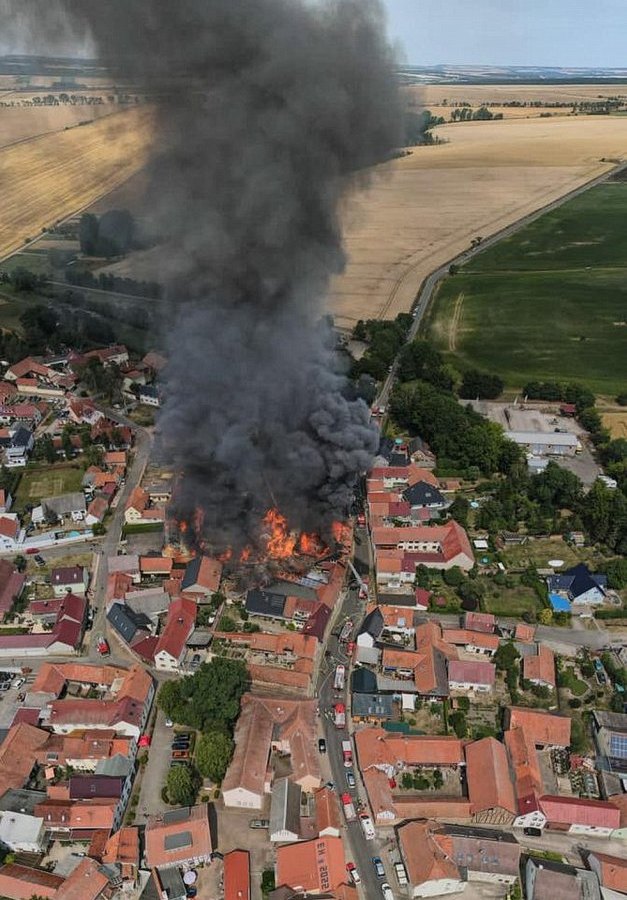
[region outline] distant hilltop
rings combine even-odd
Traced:
[[[410,84],[497,84],[518,83],[522,84],[545,83],[617,83],[627,82],[627,68],[599,68],[512,66],[468,66],[439,65],[435,66],[399,66],[398,73],[401,81]]]

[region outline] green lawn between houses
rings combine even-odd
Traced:
[[[544,216],[474,258],[455,275],[446,279],[440,286],[425,323],[425,333],[460,372],[472,366],[499,374],[509,388],[520,389],[528,379],[581,381],[600,394],[615,394],[623,390],[627,381],[627,271],[627,184],[616,182],[594,188]]]
[[[55,496],[82,490],[82,480],[85,471],[82,466],[69,464],[49,465],[35,465],[26,467],[21,477],[15,496],[15,511],[23,511],[26,504],[38,505],[42,498]]]

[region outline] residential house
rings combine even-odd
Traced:
[[[500,640],[497,635],[463,629],[447,629],[443,630],[443,640],[452,645],[462,647],[466,653],[470,653],[480,657],[484,657],[491,658],[499,648]]]
[[[42,509],[45,520],[52,523],[60,522],[63,525],[67,519],[73,522],[80,522],[84,520],[86,509],[85,495],[81,492],[75,492],[42,499],[41,504]]]
[[[523,679],[531,682],[537,685],[546,687],[552,690],[556,690],[557,683],[556,680],[555,657],[553,652],[550,648],[543,644],[537,644],[537,654],[530,656],[523,656]]]
[[[276,851],[275,882],[277,886],[287,886],[296,890],[315,895],[335,890],[348,880],[342,839],[333,837],[319,837],[312,840],[278,847]]]
[[[588,853],[586,863],[589,869],[596,874],[604,897],[608,900],[612,896],[612,892],[627,894],[627,856],[619,857],[593,851]]]
[[[169,810],[158,816],[151,816],[146,824],[145,835],[145,856],[148,867],[162,869],[172,867],[206,865],[211,862],[212,845],[207,803],[200,805]]]
[[[436,486],[426,481],[421,480],[404,490],[402,495],[405,501],[410,504],[412,514],[427,512],[429,518],[438,518],[442,512],[450,505],[450,501],[440,492]]]
[[[392,778],[407,769],[418,767],[442,767],[459,768],[465,766],[465,757],[463,751],[463,742],[454,737],[438,737],[434,736],[402,734],[386,731],[381,728],[370,727],[355,732],[354,738],[360,769],[364,774],[371,766],[384,772],[387,778]]]
[[[282,620],[284,619],[284,611],[287,600],[285,595],[258,588],[254,588],[247,591],[245,604],[246,610],[250,615],[258,616],[264,618]]]
[[[250,855],[248,851],[236,849],[225,854],[223,862],[223,880],[224,900],[250,900],[251,896],[250,890],[251,880]]]
[[[510,828],[517,814],[517,807],[513,784],[510,775],[507,754],[504,744],[492,737],[487,737],[467,744],[464,749],[466,760],[466,778],[472,815],[474,823],[496,825]]]
[[[397,717],[393,698],[390,694],[372,693],[352,693],[351,698],[351,714],[354,722],[381,725],[384,721],[388,721]]]
[[[627,714],[596,710],[593,713],[593,731],[598,752],[597,761],[599,768],[621,774],[624,779],[627,774]]]
[[[88,360],[93,358],[98,359],[105,368],[112,365],[123,366],[129,362],[129,357],[127,348],[122,344],[109,345],[110,346],[89,351],[83,355]]]
[[[13,501],[13,499],[10,493],[4,489],[0,489],[0,513],[4,514],[9,512]]]
[[[149,507],[149,495],[140,487],[136,487],[132,492],[126,504],[124,515],[126,525],[152,524],[163,523],[165,520],[165,509],[161,507]]]
[[[321,837],[328,836],[340,837],[341,831],[341,819],[338,798],[336,792],[325,786],[316,791],[314,795],[315,803],[315,822],[316,830]]]
[[[384,625],[384,620],[382,611],[380,607],[375,606],[364,620],[356,638],[357,647],[374,647],[376,642],[378,641],[383,631]]]
[[[10,441],[4,452],[4,465],[9,468],[17,468],[24,467],[28,461],[29,456],[34,444],[34,440],[32,432],[24,426],[19,426],[11,431]]]
[[[22,593],[26,579],[25,575],[17,570],[13,563],[8,560],[0,559],[0,617],[8,612],[11,608],[16,599],[20,597]]]
[[[209,597],[219,590],[222,573],[222,563],[210,557],[200,555],[191,560],[187,565],[181,586],[182,591],[193,594],[197,594]]]
[[[605,574],[593,574],[585,564],[581,563],[559,574],[552,575],[547,578],[547,584],[550,595],[556,595],[570,602],[573,612],[584,610],[588,607],[604,603],[606,598],[607,578]]]
[[[234,732],[235,751],[222,785],[222,790],[225,806],[261,810],[267,794],[271,792],[272,773],[269,769],[269,760],[273,750],[289,758],[292,774],[288,777],[308,793],[320,787],[321,779],[319,759],[315,744],[315,737],[317,733],[316,700],[286,700],[246,694],[242,697],[241,713]]]
[[[152,578],[153,577],[170,577],[173,567],[173,559],[159,555],[157,556],[144,556],[140,557],[140,569],[142,577]]]
[[[108,896],[110,889],[109,879],[94,859],[86,858],[79,862],[78,866],[72,870],[57,893],[55,900],[95,900],[99,898]]]
[[[426,525],[403,527],[389,527],[381,526],[372,528],[372,539],[375,550],[377,566],[377,579],[379,583],[394,581],[393,576],[399,576],[398,568],[391,562],[396,558],[384,551],[402,551],[402,568],[410,574],[412,566],[415,580],[415,570],[418,565],[424,565],[428,568],[447,569],[457,566],[466,571],[474,567],[474,558],[472,549],[466,533],[456,521],[452,520],[445,524],[433,526]]]
[[[524,879],[525,895],[528,900],[602,900],[597,875],[593,872],[550,860],[528,857],[524,871]]]
[[[188,598],[181,597],[173,600],[168,609],[166,621],[155,650],[155,665],[158,670],[167,671],[175,671],[179,669],[185,653],[187,641],[194,630],[197,610],[196,602]]]
[[[19,549],[24,537],[24,532],[21,528],[17,515],[9,514],[0,515],[0,552],[15,552]]]
[[[510,707],[507,711],[508,729],[522,728],[535,746],[541,749],[550,749],[554,747],[570,747],[571,723],[570,718],[539,710],[520,707]]]
[[[140,404],[156,407],[160,407],[160,391],[155,385],[145,385],[141,387],[140,385],[138,398]]]
[[[274,843],[290,843],[300,840],[301,787],[286,777],[276,779],[273,786],[271,796],[269,835],[270,841]]]
[[[473,826],[458,826],[422,820],[405,824],[398,829],[399,845],[411,887],[412,897],[426,897],[459,892],[465,888],[466,882],[477,882],[512,885],[518,880],[521,849],[513,835]]]
[[[55,597],[63,597],[66,593],[70,592],[75,595],[85,595],[89,581],[89,572],[87,568],[80,566],[69,566],[65,567],[52,568],[50,579]]]
[[[16,853],[42,853],[47,845],[47,840],[45,835],[43,818],[17,812],[7,811],[1,814],[0,823],[0,842],[10,850]]]
[[[29,900],[33,897],[49,898],[49,900],[56,900],[59,896],[59,891],[64,882],[63,878],[46,870],[14,863],[10,863],[0,866],[0,895],[13,900]]]
[[[540,763],[533,737],[524,727],[515,727],[506,731],[504,737],[513,775],[517,814],[514,823],[515,827],[525,827],[544,828],[547,819],[541,809],[539,799],[543,792],[543,781],[540,767]]]
[[[481,632],[487,634],[493,634],[496,630],[497,625],[495,616],[491,614],[471,611],[463,613],[463,627],[467,630],[475,632]]]
[[[89,504],[86,511],[85,524],[91,527],[102,523],[109,509],[109,499],[104,496],[97,496]]]
[[[620,811],[614,804],[608,801],[587,799],[576,797],[543,795],[540,799],[540,807],[547,821],[547,828],[555,827],[562,831],[567,825],[568,833],[599,837],[607,837],[620,826]]]
[[[72,398],[68,403],[69,419],[76,424],[87,424],[93,426],[97,424],[100,420],[104,419],[104,413],[97,409],[91,401],[86,399]]]
[[[130,576],[134,583],[139,584],[141,580],[140,560],[138,555],[134,554],[120,554],[120,555],[108,557],[107,564],[107,570],[109,576],[121,574]],[[114,599],[122,599],[122,597],[117,597]]]
[[[496,675],[495,667],[491,662],[475,660],[450,660],[448,666],[448,684],[451,692],[460,691],[465,694],[469,692],[476,693],[488,693],[494,690]]]

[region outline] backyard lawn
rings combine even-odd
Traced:
[[[510,617],[520,617],[526,612],[537,612],[542,608],[542,604],[531,588],[524,586],[518,586],[513,588],[499,587],[497,596],[491,593],[482,598],[481,604],[483,611],[497,616]]]
[[[38,505],[42,498],[56,496],[67,493],[81,491],[85,468],[74,464],[62,464],[58,465],[27,466],[21,477],[15,498],[15,511],[23,511],[27,504]]]

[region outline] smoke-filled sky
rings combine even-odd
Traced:
[[[366,469],[378,442],[364,402],[353,399],[346,377],[338,370],[328,330],[319,324],[330,276],[344,267],[338,207],[364,177],[367,167],[385,158],[399,142],[399,105],[378,4],[372,0],[341,0],[313,3],[301,0],[127,0],[63,0],[28,24],[64,42],[69,32],[79,41],[90,35],[100,59],[113,70],[160,91],[147,200],[179,273],[169,298],[176,312],[168,340],[167,399],[157,422],[166,458],[183,474],[175,508],[181,518],[204,521],[204,533],[213,549],[254,543],[265,511],[276,503],[292,527],[323,531],[346,512],[357,475]]]

